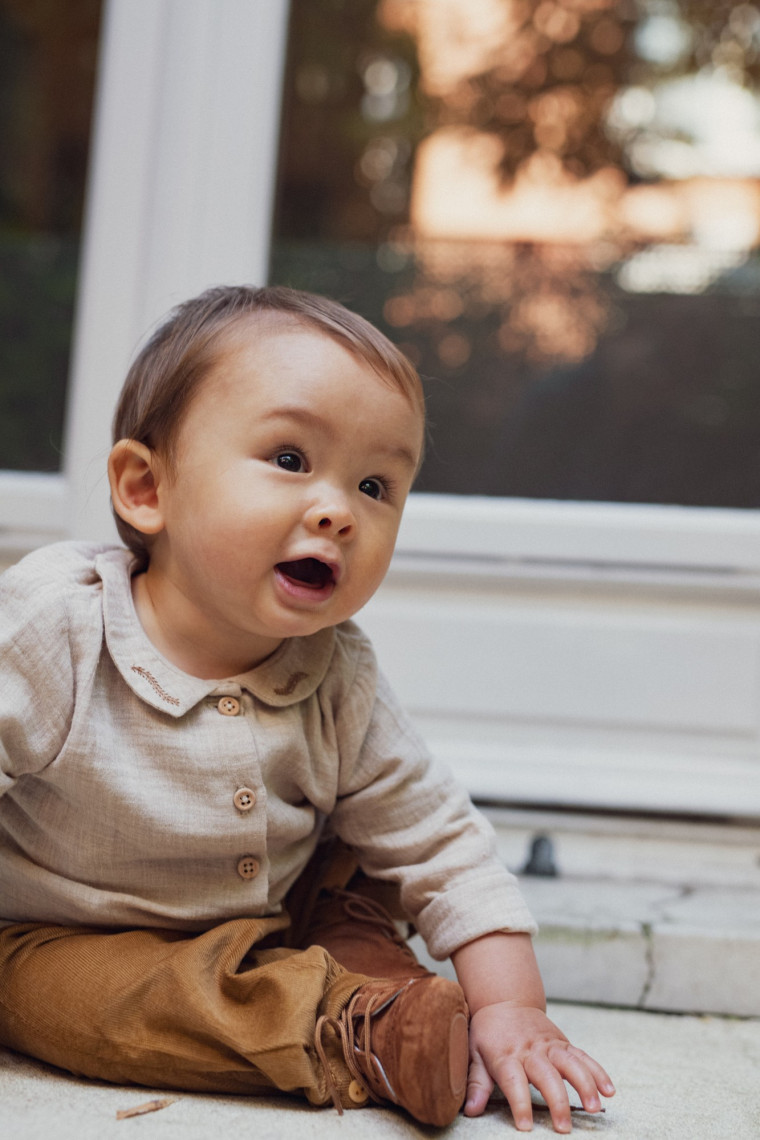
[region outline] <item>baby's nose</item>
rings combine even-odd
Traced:
[[[341,502],[334,498],[332,502],[328,503],[315,504],[307,513],[307,525],[314,530],[335,535],[346,536],[352,532],[355,526],[354,516],[346,503]]]

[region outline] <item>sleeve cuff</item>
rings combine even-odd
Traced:
[[[497,932],[537,934],[538,927],[521,894],[516,880],[510,875],[506,881],[502,876],[491,875],[475,884],[471,882],[448,890],[434,898],[418,915],[415,921],[417,929],[423,939],[432,958],[439,961],[445,960],[459,947],[484,935]]]

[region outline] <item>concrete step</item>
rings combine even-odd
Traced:
[[[541,928],[535,947],[550,998],[659,1011],[760,1016],[760,829],[753,826],[686,823],[485,809],[496,828],[501,856],[510,869],[519,872],[527,863],[537,837],[549,838],[556,877],[521,875],[523,891]]]

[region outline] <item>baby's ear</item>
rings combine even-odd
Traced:
[[[157,534],[164,528],[164,521],[159,500],[158,489],[160,462],[154,452],[146,446],[134,440],[122,439],[114,445],[109,456],[108,472],[113,508],[120,518],[144,534]]]

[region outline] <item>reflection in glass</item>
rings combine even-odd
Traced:
[[[760,5],[663,0],[293,0],[272,277],[337,296],[382,325],[417,363],[425,376],[434,434],[419,489],[460,493],[744,507],[760,506],[760,323],[757,319],[760,284]]]
[[[0,0],[0,469],[54,471],[60,468],[62,430],[67,379],[101,4],[99,0]]]

